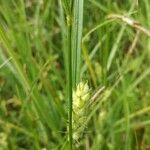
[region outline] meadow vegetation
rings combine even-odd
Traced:
[[[128,0],[124,1],[118,0],[40,0],[0,0],[0,150],[47,150],[56,149],[60,150],[73,149],[98,150],[150,150],[150,48],[150,0]]]

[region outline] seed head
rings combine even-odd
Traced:
[[[73,127],[72,125],[73,129],[73,138],[76,142],[79,139],[85,127],[86,117],[86,105],[90,97],[90,92],[89,87],[87,82],[80,82],[77,86],[76,90],[73,91]]]

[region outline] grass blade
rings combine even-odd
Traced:
[[[82,35],[83,19],[83,10],[84,0],[75,0],[74,3],[74,9],[73,16],[74,20],[73,20],[72,37],[72,54],[73,58],[72,62],[73,68],[73,87],[75,87],[79,81],[80,80],[80,76],[81,60],[81,43]]]

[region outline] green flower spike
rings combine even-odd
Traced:
[[[86,121],[86,105],[90,97],[90,92],[89,87],[87,82],[82,82],[84,81],[80,82],[77,86],[76,90],[73,91],[73,128],[72,126],[73,130],[73,138],[75,141],[79,141],[78,140],[82,134],[86,125],[85,123]]]

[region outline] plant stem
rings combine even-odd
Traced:
[[[66,0],[62,0],[63,6],[64,4],[64,9],[66,14],[67,22],[67,78],[68,82],[67,89],[68,96],[69,106],[69,111],[68,115],[69,121],[69,144],[70,150],[72,150],[72,11],[70,7],[72,7],[73,7],[73,3],[71,1],[71,6],[70,5],[68,1]]]
[[[68,76],[68,90],[69,106],[69,142],[70,150],[72,150],[72,43],[71,45],[72,37],[71,39],[72,35],[72,26],[71,17],[70,14],[67,18],[68,32],[68,41],[67,39],[68,43],[68,73],[69,71]]]

